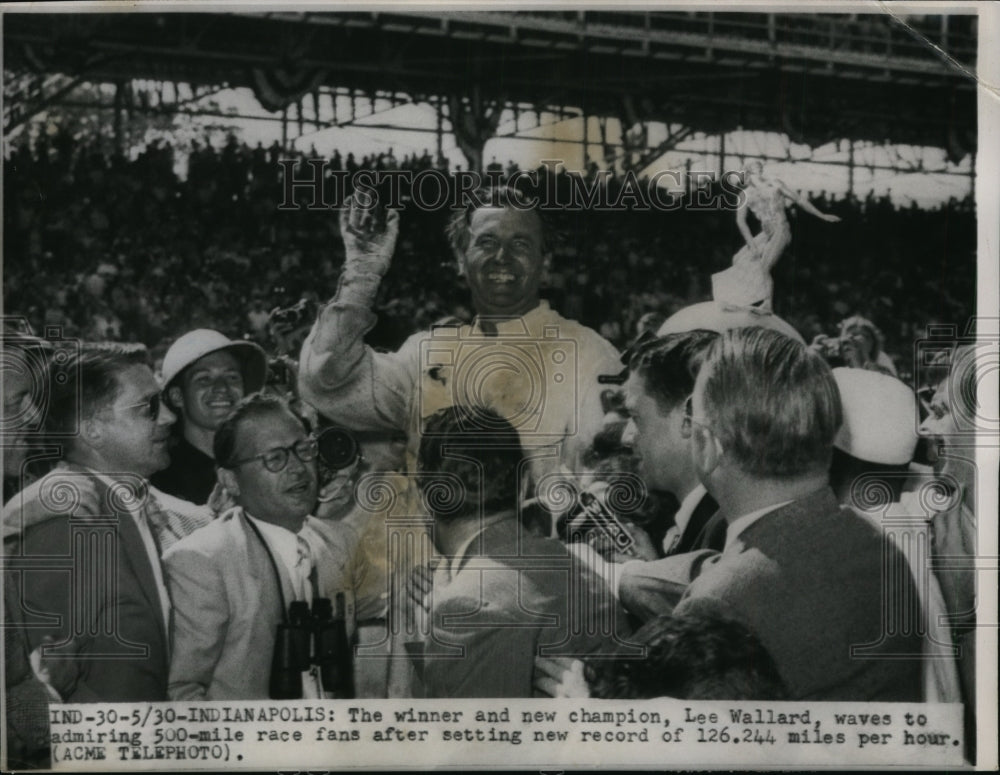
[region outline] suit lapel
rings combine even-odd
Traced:
[[[156,580],[146,547],[132,514],[120,511],[118,522],[119,562],[128,567],[135,578],[140,592],[148,603],[155,617],[163,642],[167,644],[167,634],[165,626],[165,619]],[[103,506],[111,507],[108,501],[108,485],[102,480],[98,480],[98,495]]]
[[[686,553],[698,548],[705,548],[699,546],[699,539],[713,515],[717,512],[718,507],[715,501],[706,493],[698,502],[684,531],[682,538],[673,554]]]
[[[294,589],[294,585],[283,563],[266,544],[266,540],[249,520],[243,510],[231,512],[231,518],[239,523],[239,532],[245,544],[249,565],[245,572],[257,580],[261,593],[261,607],[273,606],[279,610],[280,620],[284,620],[288,607],[286,602],[294,597],[285,593]]]

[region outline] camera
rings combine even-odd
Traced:
[[[316,303],[303,297],[295,304],[289,307],[276,307],[269,314],[268,324],[272,327],[280,327],[284,329],[295,329],[305,325],[311,326],[316,317],[317,307]]]
[[[349,467],[360,457],[360,449],[358,441],[352,433],[342,428],[335,426],[329,426],[320,431],[317,437],[320,462],[332,471],[338,471]]]
[[[620,471],[596,478],[591,472],[573,472],[564,470],[543,476],[537,487],[537,499],[550,513],[558,514],[557,526],[560,537],[567,543],[588,543],[596,534],[608,538],[617,552],[631,554],[634,541],[625,524],[629,522],[636,523],[641,516],[648,494],[644,482],[635,473]]]
[[[846,366],[843,354],[841,339],[837,336],[829,336],[825,334],[819,334],[813,340],[810,347],[827,361],[831,368]]]
[[[618,515],[607,504],[607,487],[604,482],[578,493],[577,506],[569,514],[566,521],[566,535],[565,539],[567,543],[588,543],[592,533],[602,534],[611,540],[615,550],[623,554],[630,554],[633,540],[619,519]]]
[[[522,435],[564,436],[577,433],[577,346],[574,340],[560,337],[559,326],[545,326],[540,337],[532,336],[521,319],[505,319],[505,326],[520,324],[520,330],[513,333],[506,331],[500,337],[488,337],[467,327],[442,326],[432,329],[431,335],[420,342],[421,379],[419,393],[421,417],[429,417],[440,409],[455,405],[463,405],[471,409],[468,431],[497,430],[488,415],[476,413],[477,408],[488,408],[505,418]]]

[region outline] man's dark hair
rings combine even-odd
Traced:
[[[527,463],[517,430],[491,409],[453,406],[438,411],[426,420],[418,452],[417,481],[428,509],[436,519],[476,517],[517,507],[522,477],[527,475]]]
[[[109,347],[105,349],[84,348],[70,355],[64,363],[58,365],[59,373],[53,373],[48,381],[50,397],[44,423],[45,433],[56,436],[71,436],[76,434],[81,419],[92,417],[97,412],[113,404],[122,390],[118,374],[143,363],[117,348]],[[50,364],[50,369],[54,369],[57,364]]]
[[[256,392],[243,397],[217,429],[213,441],[213,454],[217,468],[228,468],[236,458],[237,437],[240,426],[249,421],[261,416],[274,413],[286,413],[296,418],[308,433],[310,429],[308,423],[291,409],[287,401],[278,396],[261,392]]]
[[[645,389],[655,400],[663,413],[668,413],[684,402],[693,391],[696,378],[712,345],[720,338],[717,332],[705,330],[694,330],[688,332],[669,334],[645,342],[633,355],[629,363],[629,371],[636,374],[642,379]]]
[[[593,659],[587,663],[585,672],[592,696],[601,699],[647,699],[661,697],[698,700],[779,700],[787,698],[787,690],[770,655],[753,633],[741,623],[713,614],[693,612],[677,616],[663,615],[649,621],[631,637],[630,641],[647,647],[644,658]]]
[[[446,227],[446,237],[454,253],[464,255],[469,246],[470,233],[469,229],[473,213],[479,209],[487,207],[502,207],[534,212],[541,226],[542,256],[552,251],[550,230],[540,209],[532,206],[527,197],[515,188],[504,185],[480,187],[473,192],[463,208],[453,213]]]

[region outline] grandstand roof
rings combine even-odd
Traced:
[[[5,68],[103,81],[144,78],[208,85],[253,86],[261,73],[335,87],[403,94],[414,100],[456,93],[541,108],[575,106],[590,114],[685,125],[706,134],[741,129],[783,132],[813,147],[837,138],[974,149],[976,129],[975,16],[930,17],[923,32],[885,15],[569,11],[547,12],[345,13],[4,13]]]

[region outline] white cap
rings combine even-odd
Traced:
[[[916,399],[913,390],[896,378],[876,371],[854,368],[836,368],[832,370],[841,396],[844,421],[834,441],[835,447],[855,458],[873,463],[899,465],[911,462],[918,442],[916,429],[917,417]]]
[[[732,329],[756,326],[776,330],[804,344],[802,336],[787,322],[772,313],[758,313],[743,309],[735,310],[724,309],[718,302],[709,301],[690,305],[680,310],[666,320],[657,331],[658,336],[676,333],[681,333],[697,330],[707,330],[722,333]]]
[[[267,367],[267,357],[263,350],[255,343],[243,340],[230,340],[220,332],[208,329],[196,329],[183,335],[174,342],[165,354],[162,369],[162,382],[164,390],[168,389],[175,378],[187,367],[208,354],[222,350],[230,350],[240,363],[243,376],[245,393],[249,394],[262,389],[266,381]]]

